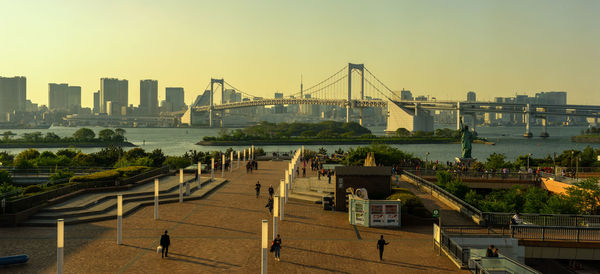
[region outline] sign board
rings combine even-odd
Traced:
[[[439,209],[434,209],[432,212],[432,214],[434,218],[438,218],[439,216]]]
[[[338,181],[338,188],[341,188],[339,189],[343,188],[343,178],[339,178]]]

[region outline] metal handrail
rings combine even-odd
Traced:
[[[511,229],[511,237],[521,239],[548,241],[564,241],[587,242],[600,242],[600,227],[584,227],[562,226],[547,226],[525,225],[513,225],[509,228]]]

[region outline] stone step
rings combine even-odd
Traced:
[[[116,212],[117,214],[116,204],[102,213],[94,212],[88,212],[90,214],[64,217],[57,215],[54,219],[41,218],[43,219],[35,218],[31,218],[27,221],[21,224],[24,226],[56,226],[56,219],[63,218],[66,225],[101,221],[113,219],[116,219]],[[200,190],[196,191],[189,196],[184,196],[184,201],[201,199],[214,191],[228,180],[217,179],[213,182],[211,182],[202,187]],[[152,200],[145,200],[129,202],[123,205],[123,217],[133,213],[144,206],[150,206],[154,204],[153,197]],[[161,199],[159,203],[160,204],[172,203],[179,202],[178,193],[176,197]]]
[[[313,195],[307,195],[295,193],[290,193],[288,199],[303,201],[308,202],[315,203],[319,204],[322,203],[322,197],[315,196]]]

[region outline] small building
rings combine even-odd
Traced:
[[[381,166],[366,167],[362,166],[335,167],[336,184],[335,189],[335,209],[338,211],[348,211],[347,204],[348,199],[347,194],[347,189],[350,188],[354,189],[363,188],[367,190],[370,199],[382,200],[388,197],[392,192],[392,177],[392,167]]]

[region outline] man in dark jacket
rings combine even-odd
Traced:
[[[271,184],[268,190],[269,195],[272,196],[273,196],[274,192],[274,189],[272,185]]]
[[[259,198],[260,191],[261,187],[261,185],[259,181],[258,180],[255,186],[256,194],[256,198]]]
[[[161,236],[160,243],[161,247],[162,245],[162,257],[168,257],[168,248],[170,244],[170,238],[168,234],[167,236],[168,231],[165,230],[165,233]]]
[[[380,238],[377,243],[377,248],[379,251],[380,261],[384,260],[382,258],[384,250],[385,245],[387,245],[390,243],[385,241],[383,235],[381,235]]]

